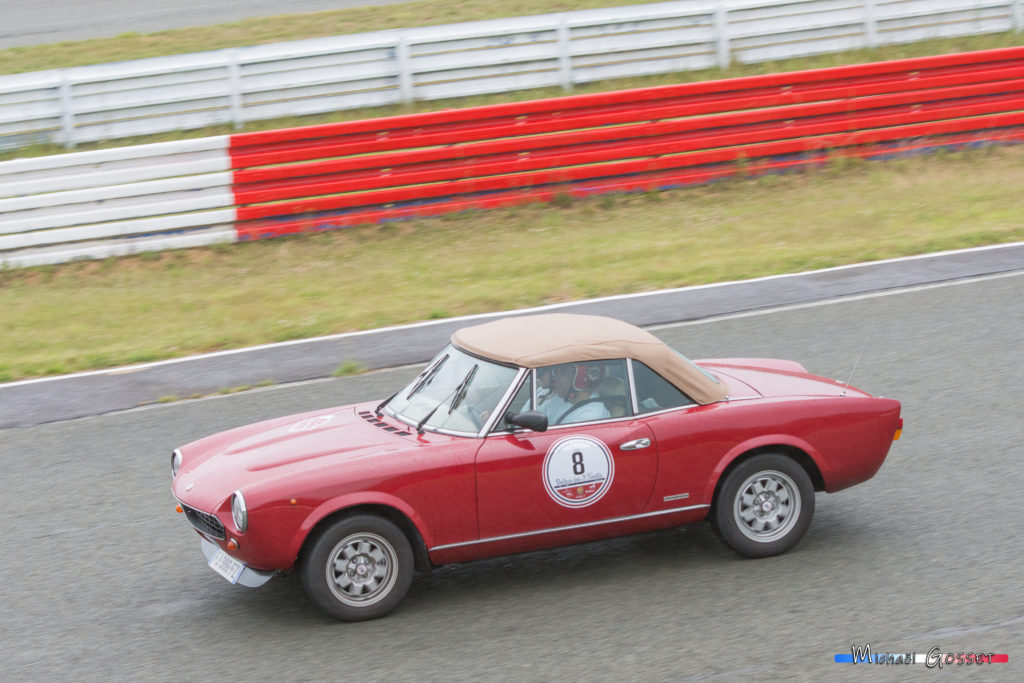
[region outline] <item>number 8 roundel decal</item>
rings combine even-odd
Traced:
[[[600,441],[590,437],[577,435],[563,438],[552,444],[546,455],[542,470],[546,491],[553,500],[560,505],[572,508],[586,507],[598,501],[610,488],[614,474],[614,462],[608,447]]]

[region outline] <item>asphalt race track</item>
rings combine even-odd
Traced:
[[[1024,360],[1024,271],[1018,273],[662,327],[654,331],[692,357],[749,355],[797,358],[812,371],[846,380],[862,347],[853,385],[904,401],[905,431],[875,480],[834,495],[819,494],[815,521],[799,547],[782,557],[744,561],[720,545],[706,525],[441,569],[416,579],[405,605],[384,620],[352,625],[332,622],[311,608],[296,577],[276,579],[259,591],[230,586],[204,565],[196,536],[174,511],[169,488],[169,451],[176,445],[240,423],[387,394],[416,372],[409,368],[281,387],[0,432],[0,486],[5,514],[0,581],[0,674],[4,680],[577,680],[868,680],[880,675],[867,665],[835,664],[834,655],[869,643],[875,652],[979,651],[1009,654],[1009,663],[970,667],[971,680],[1022,680],[1024,653],[1024,563],[1020,563]],[[915,664],[883,677],[934,680],[935,672]]]

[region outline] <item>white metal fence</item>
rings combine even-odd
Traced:
[[[197,246],[235,240],[235,212],[227,137],[221,136],[0,162],[0,267],[19,267],[63,262],[83,258],[101,258],[169,248]]]
[[[71,148],[78,143],[257,120],[312,114],[417,100],[430,100],[550,86],[568,89],[578,84],[615,78],[773,60],[930,38],[1024,30],[1024,0],[688,0],[333,37],[49,71],[0,76],[0,148],[13,148],[36,142],[60,142]]]

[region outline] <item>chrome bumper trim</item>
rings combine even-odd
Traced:
[[[545,529],[462,542],[430,547],[429,552],[479,544],[510,540],[544,534],[560,532],[590,527],[636,520],[651,517],[710,507],[708,504],[699,504],[689,506],[609,519]]]
[[[274,571],[267,572],[255,570],[246,565],[236,584],[252,588],[260,587],[271,579],[278,572]],[[205,537],[201,537],[201,545],[202,551],[208,562],[220,548],[214,543]]]

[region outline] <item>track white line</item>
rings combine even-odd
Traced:
[[[1024,276],[1024,270],[969,277],[917,285],[910,285],[857,294],[845,295],[814,301],[780,305],[746,311],[711,316],[697,320],[670,323],[644,327],[649,331],[653,331],[712,323],[727,320],[744,318],[849,302],[940,288],[1020,276]]]

